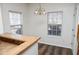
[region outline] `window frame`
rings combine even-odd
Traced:
[[[55,11],[51,12],[47,12],[47,32],[47,36],[52,37],[61,37],[62,35],[62,30],[63,26],[62,28],[63,20],[63,11]],[[59,13],[57,12],[62,12],[62,19],[61,30],[61,35],[50,35],[48,34],[49,32],[48,33],[49,26],[49,22],[48,24],[49,20],[49,13]]]
[[[17,27],[15,26],[21,26],[22,30],[21,29],[23,35],[23,22],[22,24],[23,20],[21,19],[23,19],[22,15],[23,17],[22,12],[15,11],[9,10],[8,12],[8,16],[11,11],[11,13],[17,13],[21,15],[20,18],[21,16],[20,22],[21,20],[21,24],[13,25],[10,24],[10,16],[7,17],[9,17],[9,22],[10,26],[10,33],[12,29],[11,28],[13,26]]]

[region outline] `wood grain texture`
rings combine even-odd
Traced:
[[[13,48],[19,46],[17,44],[7,43],[9,42],[0,41],[0,55],[2,55],[6,52]]]
[[[8,51],[5,52],[4,55],[15,55],[20,54],[23,50],[27,49],[37,42],[39,42],[37,41],[41,38],[37,36],[30,36],[18,35],[14,35],[9,33],[5,33],[0,35],[1,38],[5,38],[6,40],[9,39],[19,40],[22,41],[23,43],[17,46],[18,47],[13,48]],[[1,40],[1,39],[0,38],[0,40]],[[25,42],[23,42],[23,41],[24,41]]]
[[[38,46],[38,54],[41,55],[72,55],[72,50],[68,48],[61,47],[49,45],[43,43],[39,43]]]

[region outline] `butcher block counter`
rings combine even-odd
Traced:
[[[32,54],[30,55],[37,54],[38,54],[38,40],[41,38],[37,36],[27,36],[14,34],[8,33],[3,33],[5,34],[0,34],[0,54],[3,55],[27,55]]]

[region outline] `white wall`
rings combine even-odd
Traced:
[[[27,4],[17,3],[3,3],[2,6],[2,14],[3,18],[2,16],[3,20],[4,32],[10,32],[10,23],[8,11],[10,10],[13,11],[22,12],[23,18],[21,21],[27,20]],[[22,23],[23,23],[23,22],[22,21]],[[23,28],[24,28],[24,27],[23,26]]]
[[[48,37],[47,32],[47,15],[40,15],[42,16],[38,15],[35,15],[34,12],[35,10],[38,6],[38,4],[19,4],[21,3],[17,4],[6,4],[4,3],[2,8],[2,12],[3,18],[2,16],[3,20],[4,28],[4,32],[9,32],[10,30],[9,24],[8,11],[9,10],[17,11],[22,12],[23,16],[23,34],[26,35],[37,35],[41,36],[41,42],[44,42],[51,45],[55,45],[64,47],[71,48],[72,37],[72,33],[73,21],[74,8],[74,4],[42,4],[42,7],[44,7],[46,11],[47,12],[62,11],[63,11],[63,17],[62,32],[62,36],[61,37],[57,37],[53,36],[52,37]]]
[[[3,33],[3,25],[2,18],[1,7],[1,3],[0,6],[0,34]]]
[[[41,36],[41,41],[51,45],[55,45],[64,47],[71,48],[72,34],[72,29],[73,23],[72,25],[73,21],[74,8],[74,4],[42,4],[42,7],[44,7],[46,11],[47,12],[62,11],[63,11],[63,17],[62,32],[62,36],[61,37],[57,37],[53,36],[52,37],[48,37],[47,32],[47,15],[43,15],[39,16],[41,15],[36,15],[35,16],[34,11],[38,6],[38,4],[29,4],[28,9],[29,14],[27,15],[29,15],[27,20],[24,20],[25,23],[23,24],[27,26],[23,27],[26,28],[24,30],[24,34],[29,35],[37,35]]]

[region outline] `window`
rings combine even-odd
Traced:
[[[10,11],[9,10],[9,15],[10,25],[11,33],[20,34],[22,34],[22,28],[21,19],[22,21],[21,17],[21,13],[20,12]]]
[[[50,35],[61,36],[61,31],[62,25],[63,13],[62,11],[57,11],[59,12],[48,12],[48,35]]]

